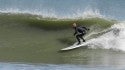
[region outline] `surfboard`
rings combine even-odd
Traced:
[[[94,40],[95,42],[95,38],[93,38],[88,40],[85,42],[80,43],[82,44],[77,45],[77,42],[70,46],[59,50],[62,51],[66,51],[75,49],[80,47],[90,45]]]
[[[65,51],[72,50],[78,48],[82,46],[86,46],[84,45],[87,43],[83,42],[81,44],[77,45],[77,43],[75,43],[71,46],[61,49],[61,51]]]

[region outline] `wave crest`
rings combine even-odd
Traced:
[[[98,9],[92,9],[88,8],[90,9],[85,9],[84,11],[82,10],[78,10],[80,9],[76,10],[72,11],[74,12],[70,12],[72,13],[68,15],[64,15],[60,16],[62,15],[57,15],[57,11],[56,13],[53,9],[48,9],[50,10],[47,9],[43,11],[35,10],[26,10],[16,9],[10,8],[8,9],[2,9],[1,8],[0,13],[5,13],[20,14],[26,14],[37,15],[41,16],[45,18],[47,17],[51,18],[66,19],[78,19],[93,18],[97,17],[100,18],[107,18],[103,15],[102,15]]]

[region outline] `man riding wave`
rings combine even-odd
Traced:
[[[74,35],[76,38],[78,42],[77,46],[78,45],[82,43],[81,42],[80,40],[81,38],[84,43],[85,41],[85,39],[83,37],[89,29],[83,26],[77,26],[77,24],[75,23],[73,23],[73,27],[75,31]]]

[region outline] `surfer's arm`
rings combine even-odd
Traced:
[[[75,26],[74,31],[75,29],[74,36],[77,34],[77,28]]]
[[[75,30],[74,37],[77,33]]]
[[[77,32],[75,28],[74,37],[77,33]]]
[[[83,26],[81,27],[84,28],[86,30],[90,30],[90,29]]]

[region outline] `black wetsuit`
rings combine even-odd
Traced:
[[[85,41],[85,39],[83,37],[86,33],[87,30],[90,30],[85,27],[79,26],[81,27],[74,27],[75,30],[74,37],[75,35],[79,45],[81,43],[80,40],[81,39],[82,39],[84,43]]]

